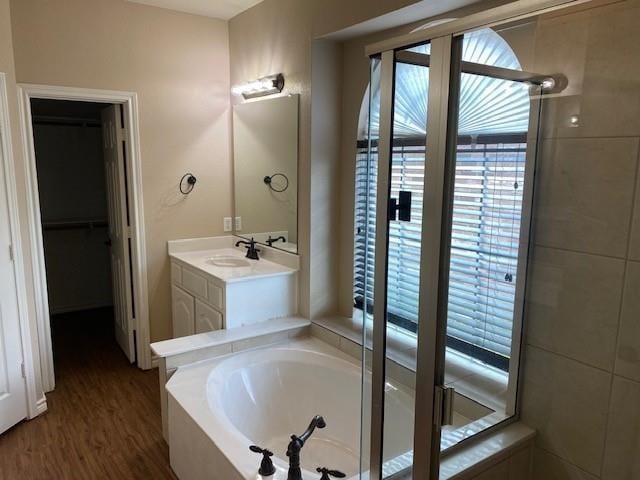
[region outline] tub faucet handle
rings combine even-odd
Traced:
[[[341,478],[345,478],[346,474],[337,470],[330,470],[326,468],[322,467],[319,467],[315,470],[319,473],[322,473],[320,480],[330,480],[330,477]]]
[[[262,454],[263,456],[259,470],[259,474],[263,476],[270,476],[275,474],[276,470],[270,457],[273,456],[273,452],[262,448],[252,444],[249,448],[252,452]]]

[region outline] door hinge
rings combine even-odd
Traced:
[[[10,261],[14,262],[14,257],[13,246],[11,244],[8,246],[9,250],[9,255]]]
[[[436,386],[435,389],[434,416],[434,425],[438,426],[453,425],[453,411],[455,391],[453,387],[440,386]]]
[[[23,363],[21,363],[21,373],[22,377],[26,379],[26,371],[25,364]]]

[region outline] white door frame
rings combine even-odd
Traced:
[[[42,234],[35,154],[30,103],[31,99],[46,99],[121,104],[128,124],[128,156],[127,169],[131,215],[132,263],[133,288],[136,307],[135,330],[136,330],[138,366],[143,369],[152,368],[150,346],[146,245],[145,238],[142,185],[142,168],[141,164],[137,94],[133,92],[114,91],[43,85],[18,84],[18,92],[23,146],[25,154],[25,168],[29,233],[29,242],[33,257],[32,267],[34,280],[34,289],[43,385],[45,392],[53,390],[55,385],[48,298]]]
[[[6,74],[0,71],[0,146],[2,161],[5,174],[5,180],[12,247],[14,270],[23,359],[27,397],[27,410],[29,418],[33,418],[47,410],[46,399],[42,393],[37,391],[36,380],[36,366],[37,352],[34,352],[33,346],[37,344],[33,342],[34,337],[27,313],[28,307],[27,293],[21,239],[17,192],[15,182],[15,171],[8,103]]]

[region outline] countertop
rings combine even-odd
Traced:
[[[194,268],[208,275],[213,276],[226,283],[231,283],[269,277],[295,274],[297,270],[262,258],[259,260],[252,260],[246,258],[243,250],[232,248],[217,249],[170,253],[170,257],[181,263]],[[226,267],[215,265],[208,261],[214,256],[230,256],[245,260],[250,264],[248,266],[232,267]]]

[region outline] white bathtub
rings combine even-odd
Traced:
[[[180,480],[208,480],[256,479],[261,456],[249,451],[248,447],[253,444],[272,450],[277,471],[274,480],[285,479],[289,460],[285,454],[291,434],[302,434],[315,414],[323,415],[328,426],[324,429],[317,429],[300,453],[304,479],[318,478],[315,467],[324,466],[345,472],[348,478],[357,477],[360,470],[361,372],[358,362],[343,353],[315,339],[295,340],[284,347],[276,347],[242,352],[180,369],[167,384],[169,395],[169,438],[171,463]],[[385,457],[392,459],[411,450],[413,438],[413,398],[411,391],[399,385],[389,384],[386,399],[386,440]]]

